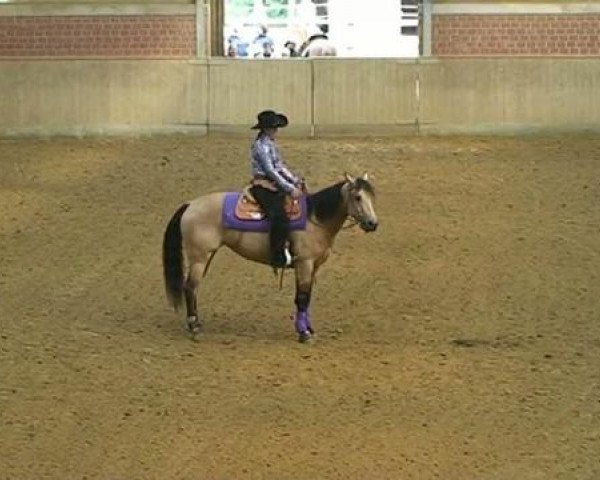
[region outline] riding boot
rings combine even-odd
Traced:
[[[280,192],[274,192],[259,186],[253,186],[251,192],[263,209],[271,223],[269,235],[270,247],[270,263],[275,268],[284,268],[292,265],[292,260],[289,251],[286,247],[286,243],[288,239],[288,222],[284,207],[285,195]]]
[[[275,215],[272,219],[272,223],[270,232],[271,264],[274,268],[284,268],[292,265],[292,257],[287,247],[286,246],[288,231],[286,223],[286,219]]]

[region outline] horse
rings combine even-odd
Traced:
[[[180,206],[175,212],[168,223],[163,237],[163,273],[167,299],[176,311],[180,308],[184,297],[187,311],[186,322],[187,328],[193,337],[200,333],[203,323],[198,314],[197,290],[202,278],[206,275],[211,262],[219,249],[224,245],[247,260],[269,265],[270,254],[268,233],[264,231],[245,231],[226,226],[225,210],[226,198],[240,193],[218,192],[201,196]],[[309,313],[312,289],[316,273],[329,257],[335,239],[348,219],[352,219],[364,232],[374,232],[378,226],[378,219],[374,209],[375,192],[366,172],[361,178],[345,174],[344,180],[314,193],[303,197],[306,216],[303,229],[290,231],[289,238],[295,276],[295,307],[294,326],[301,343],[312,341],[314,333]]]
[[[311,36],[301,47],[299,56],[304,57],[314,57],[333,56],[337,56],[337,50],[325,34]]]

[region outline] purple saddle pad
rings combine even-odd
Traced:
[[[269,232],[270,223],[267,219],[253,220],[240,220],[235,214],[235,208],[241,193],[239,192],[227,192],[224,198],[222,210],[222,223],[224,227],[237,230],[253,232]],[[300,199],[301,207],[301,216],[297,219],[289,222],[289,226],[290,230],[303,230],[306,226],[306,214],[307,210],[306,197],[304,196]]]

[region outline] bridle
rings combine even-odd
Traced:
[[[347,225],[343,225],[340,230],[347,230],[355,227],[360,224],[360,220],[357,220],[355,215],[350,214],[352,213],[347,213],[343,223],[345,224],[349,219],[351,223]],[[327,227],[320,222],[315,219],[317,218],[309,218],[308,221],[321,228],[326,229]],[[349,198],[353,191],[348,191],[348,197],[347,201],[349,204],[352,200]],[[346,181],[343,186],[350,185],[350,189],[352,189],[352,182]]]
[[[348,196],[347,200],[348,204],[348,212],[345,221],[350,219],[352,223],[350,225],[342,227],[342,229],[347,229],[352,228],[363,223],[363,219],[361,217],[361,212],[359,207],[356,207],[356,203],[358,202],[354,197],[359,193],[361,189],[356,187],[353,182],[348,181],[345,185],[349,185]]]

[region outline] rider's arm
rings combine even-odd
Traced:
[[[291,181],[279,172],[275,167],[276,157],[275,151],[267,144],[260,144],[256,146],[255,153],[255,158],[261,169],[269,179],[273,181],[279,188],[287,193],[291,193],[295,187],[294,182]]]
[[[301,183],[301,182],[300,178],[290,171],[287,167],[282,161],[280,165],[279,171],[281,174],[283,176],[291,183],[297,186]]]

